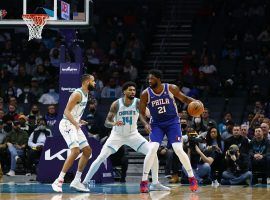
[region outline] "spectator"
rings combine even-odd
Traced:
[[[49,128],[51,131],[54,126],[57,120],[58,115],[56,111],[55,105],[49,105],[47,108],[47,112],[44,117],[45,120],[48,128]]]
[[[227,151],[231,145],[235,145],[239,147],[241,155],[242,154],[248,154],[249,150],[249,143],[247,138],[245,138],[241,135],[240,126],[238,125],[234,125],[233,127],[232,134],[233,136],[225,140],[224,151]]]
[[[244,138],[248,139],[248,142],[252,141],[248,138],[248,128],[249,130],[248,125],[244,124],[242,124],[240,128],[241,128],[241,134]]]
[[[103,98],[117,98],[121,97],[122,93],[122,90],[120,86],[116,84],[116,82],[114,78],[110,78],[108,85],[107,85],[102,89],[101,96]]]
[[[206,128],[208,125],[210,120],[214,125],[216,128],[217,126],[217,122],[216,124],[215,120],[211,119],[209,116],[209,112],[208,108],[205,108],[201,116],[202,118],[203,124]]]
[[[3,120],[8,121],[8,120],[5,119],[10,119],[12,121],[17,120],[19,116],[19,115],[16,111],[16,107],[12,105],[8,105],[8,110],[4,117],[3,116]]]
[[[26,104],[30,104],[30,105],[37,102],[36,97],[30,90],[30,86],[29,85],[25,85],[23,89],[23,91],[21,95],[19,96],[18,101],[19,103]]]
[[[24,131],[20,129],[20,122],[18,121],[14,121],[13,124],[13,129],[9,134],[6,139],[6,143],[8,148],[8,150],[11,156],[11,164],[10,171],[6,174],[9,176],[15,176],[16,163],[19,162],[21,162],[21,157],[25,156],[25,150],[27,146],[28,136],[28,134]]]
[[[123,74],[124,72],[123,76],[124,76],[126,81],[131,80],[131,81],[135,81],[137,78],[138,73],[137,72],[137,68],[133,66],[130,60],[128,59],[126,59],[125,62],[125,64],[123,68]]]
[[[266,29],[261,32],[257,38],[258,41],[265,42],[269,42],[270,40],[270,27],[269,25]]]
[[[267,138],[270,142],[270,133],[269,124],[265,123],[261,123],[260,127],[262,130],[264,139],[266,139],[267,141]]]
[[[39,85],[38,80],[36,77],[34,77],[31,79],[31,83],[30,92],[37,98],[38,98],[42,95],[43,91],[43,89],[44,88],[40,87],[42,85]]]
[[[195,117],[193,120],[192,128],[196,131],[199,135],[204,132],[207,131],[207,127],[204,126],[202,120],[202,118],[200,117]]]
[[[40,65],[37,65],[36,71],[35,71],[33,75],[34,75],[34,76],[40,84],[44,83],[49,79],[49,75],[47,71],[42,64],[38,64]]]
[[[8,87],[4,93],[5,94],[4,99],[5,102],[9,102],[8,101],[10,97],[14,97],[18,98],[22,93],[22,90],[19,88],[15,87],[14,82],[13,78],[12,80],[11,78],[8,83]]]
[[[217,71],[216,67],[213,65],[209,65],[208,58],[206,55],[203,59],[203,65],[199,67],[199,71],[202,72],[208,76],[210,75],[214,75]]]
[[[59,95],[57,92],[56,93],[53,85],[50,85],[48,93],[44,93],[40,98],[38,101],[39,101],[39,103],[47,105],[50,104],[58,104],[59,99]]]
[[[240,152],[238,146],[236,145],[231,145],[226,152],[226,154],[225,158],[226,162],[227,170],[222,173],[222,177],[221,184],[224,185],[231,185],[246,184],[250,185],[250,180],[251,182],[252,174],[250,170],[249,172],[249,160],[247,155]]]
[[[19,115],[18,120],[20,122],[20,126],[21,130],[22,130],[28,133],[28,136],[30,134],[29,129],[29,127],[27,123],[28,120],[26,116],[24,115]]]
[[[220,153],[222,153],[224,149],[224,143],[221,139],[220,133],[219,132],[215,127],[211,127],[207,132],[206,137],[206,142],[207,148],[215,146],[214,148]]]
[[[17,100],[15,97],[10,97],[9,99],[9,103],[8,101],[9,105],[13,105],[16,109],[16,111],[17,113],[21,114],[25,111],[24,110],[22,106],[18,105]]]
[[[59,49],[55,48],[53,48],[52,50],[51,48],[50,57],[50,62],[54,67],[59,68],[60,62],[60,56]]]
[[[223,135],[223,133],[227,131],[227,129],[226,122],[229,121],[227,120],[232,121],[232,113],[230,112],[226,112],[224,115],[223,121],[218,125],[218,129],[220,134]]]
[[[27,163],[28,173],[25,175],[31,175],[31,174],[36,172],[36,170],[33,165],[38,163],[38,161],[41,155],[43,147],[44,147],[45,143],[47,137],[52,136],[51,131],[48,127],[47,129],[47,127],[45,119],[40,119],[38,123],[38,127],[32,132],[28,140],[28,145],[30,149],[29,148],[28,155],[28,159]]]
[[[96,84],[95,89],[94,91],[90,91],[94,93],[94,97],[97,99],[100,99],[102,90],[104,86],[103,82],[100,78],[99,80],[99,76],[98,73],[94,72],[91,74],[94,76]]]
[[[29,120],[30,118],[30,116],[33,115],[35,119],[35,124],[37,124],[37,121],[42,118],[42,116],[40,112],[39,108],[37,104],[33,104],[30,111],[29,115],[27,116]]]
[[[4,124],[3,120],[0,119],[0,164],[2,167],[3,170],[7,165],[7,161],[6,148],[7,147],[5,141],[8,134],[4,129]]]
[[[16,76],[15,80],[18,87],[22,88],[26,85],[29,85],[30,84],[31,76],[27,74],[26,69],[24,64],[20,64],[18,70],[18,76]]]
[[[258,182],[257,177],[259,171],[262,175],[262,184],[266,184],[267,175],[269,177],[270,174],[268,166],[270,157],[270,145],[269,140],[266,139],[263,134],[262,128],[259,127],[255,129],[255,134],[254,138],[251,142],[250,147],[251,147],[249,153],[251,161],[253,176],[253,183],[257,183]]]

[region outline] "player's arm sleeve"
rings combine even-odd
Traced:
[[[114,101],[111,106],[108,114],[105,121],[104,126],[107,128],[112,128],[115,124],[114,120],[114,116],[116,115],[118,108],[119,104],[118,106],[118,100],[116,101]]]
[[[178,86],[171,84],[169,86],[169,91],[178,99],[182,102],[188,104],[192,102],[193,101],[194,101],[196,100],[192,98],[187,96],[181,92]]]

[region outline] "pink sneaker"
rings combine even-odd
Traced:
[[[190,187],[189,185],[189,187],[192,192],[197,191],[198,187],[198,183],[195,177],[193,177],[189,178]]]
[[[140,192],[143,193],[148,193],[149,192],[148,185],[148,181],[141,181],[140,186]]]

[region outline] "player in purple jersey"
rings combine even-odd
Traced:
[[[143,175],[140,187],[141,192],[148,192],[148,175],[151,167],[152,167],[154,159],[160,144],[162,141],[165,133],[174,150],[187,172],[189,177],[190,187],[190,191],[196,191],[198,188],[198,184],[196,179],[193,173],[189,158],[183,149],[181,129],[179,120],[178,111],[176,106],[174,97],[175,97],[184,103],[188,104],[193,101],[197,101],[195,99],[185,96],[176,85],[164,83],[161,82],[162,72],[154,69],[149,71],[148,77],[149,87],[142,92],[140,99],[140,103],[139,108],[140,108],[141,120],[144,125],[146,132],[150,134],[150,149],[148,153],[145,158],[144,162]],[[146,107],[148,107],[151,115],[150,124],[146,122]]]

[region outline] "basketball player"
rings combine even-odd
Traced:
[[[159,146],[162,141],[165,133],[176,154],[182,163],[187,172],[189,177],[190,187],[191,191],[196,191],[198,187],[197,181],[194,176],[189,159],[187,155],[183,149],[183,145],[181,141],[181,129],[179,120],[178,111],[175,102],[174,97],[187,104],[195,100],[192,98],[185,96],[179,89],[176,85],[164,83],[162,84],[161,80],[162,76],[162,72],[158,70],[151,70],[148,75],[149,87],[142,92],[141,97],[139,108],[140,108],[141,120],[144,125],[146,132],[150,133],[150,137],[149,150],[145,158],[144,164],[143,175],[140,187],[141,192],[144,193],[149,192],[148,185],[148,174],[152,165],[158,150]],[[146,118],[146,106],[149,109],[151,117],[150,124],[147,123]]]
[[[67,144],[71,151],[70,155],[68,156],[58,177],[51,186],[55,192],[62,192],[62,186],[66,172],[69,170],[73,163],[80,153],[80,149],[82,151],[82,155],[78,163],[78,168],[74,179],[69,186],[80,191],[90,191],[81,182],[81,176],[82,172],[88,161],[92,151],[82,130],[81,131],[81,126],[88,123],[82,120],[81,119],[88,100],[88,94],[95,86],[95,81],[93,76],[88,74],[83,74],[81,80],[82,83],[81,88],[77,88],[71,95],[65,108],[63,117],[59,124],[59,129]]]
[[[122,90],[124,94],[124,97],[117,100],[112,103],[110,110],[108,114],[105,122],[105,126],[112,129],[111,133],[109,137],[103,147],[98,157],[92,164],[83,182],[85,184],[87,184],[96,172],[101,164],[106,159],[112,154],[118,151],[119,148],[123,145],[127,145],[137,151],[146,155],[149,150],[149,145],[147,141],[144,137],[139,134],[137,127],[137,123],[139,116],[139,99],[135,98],[136,90],[136,84],[133,82],[127,82],[122,86]],[[164,186],[158,182],[158,162],[157,155],[155,155],[153,161],[154,162],[152,170],[153,182],[150,186],[150,190],[159,190],[168,191],[171,189]]]

